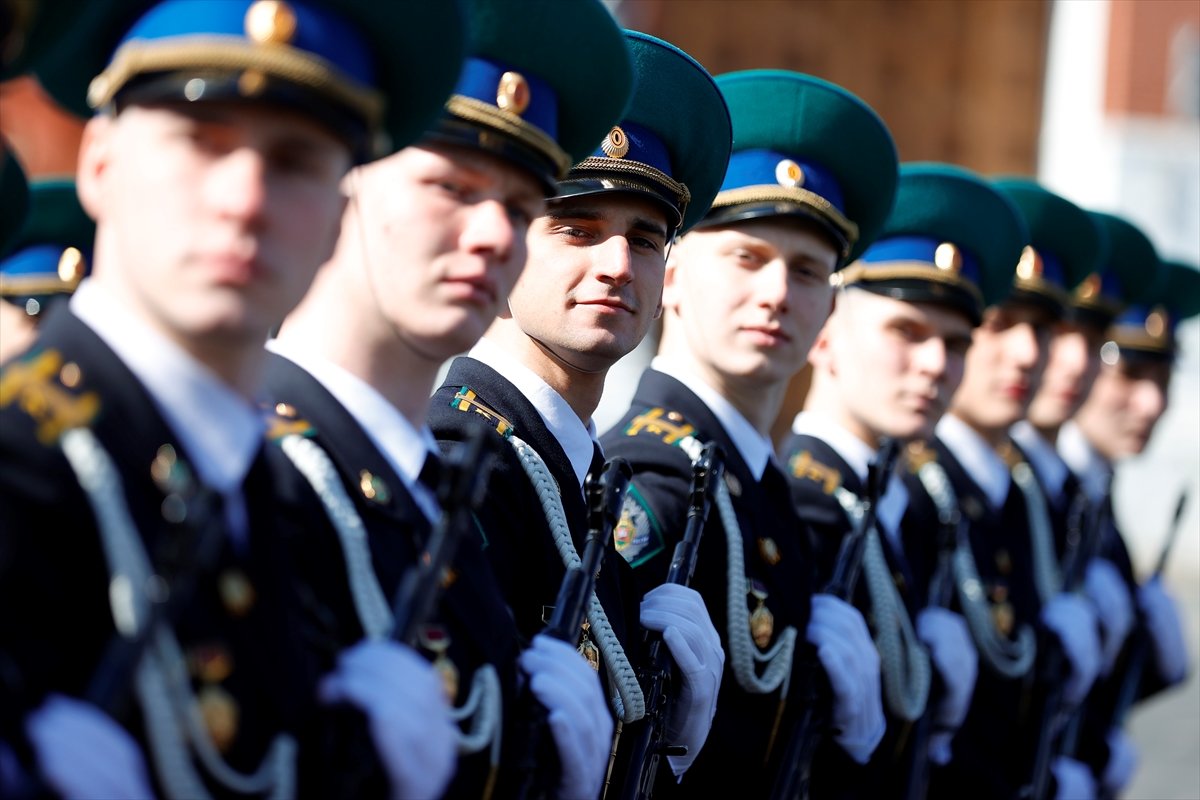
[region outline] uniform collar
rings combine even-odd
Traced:
[[[1007,497],[1012,476],[1004,461],[980,435],[963,421],[951,413],[944,414],[936,427],[936,435],[957,459],[967,473],[985,493],[994,510],[1002,509]]]
[[[534,407],[550,432],[562,447],[576,475],[579,487],[582,488],[598,444],[594,422],[590,420],[585,426],[570,405],[539,376],[485,336],[469,351],[468,356],[487,365],[511,382]]]
[[[819,412],[804,411],[797,414],[793,421],[792,430],[795,434],[819,439],[829,446],[854,472],[860,484],[866,487],[869,464],[877,452],[830,416]],[[903,481],[898,474],[893,474],[889,479],[887,488],[876,507],[876,521],[888,537],[895,550],[900,551],[899,528],[901,520],[907,507],[908,493]]]
[[[1069,470],[1068,466],[1052,444],[1046,440],[1028,420],[1021,420],[1011,427],[1009,434],[1028,458],[1049,500],[1055,504],[1061,502],[1065,483]]]
[[[1093,447],[1077,424],[1069,419],[1060,430],[1057,442],[1058,453],[1070,469],[1079,479],[1090,501],[1096,502],[1103,501],[1108,492],[1113,473],[1113,465]]]
[[[177,436],[203,483],[226,497],[226,513],[235,534],[244,536],[247,526],[241,486],[263,442],[264,426],[257,408],[182,349],[131,314],[125,312],[100,284],[84,279],[70,300],[71,311],[94,331],[143,384],[172,432]]]
[[[426,459],[437,452],[436,442],[427,425],[414,426],[399,410],[368,383],[331,361],[310,354],[276,338],[266,343],[267,349],[293,362],[311,375],[333,396],[358,423],[404,484],[425,515],[433,522],[439,517],[440,510],[432,491],[418,480]]]
[[[759,433],[750,422],[719,393],[700,377],[676,360],[661,355],[653,358],[651,368],[675,379],[692,391],[709,409],[716,417],[734,444],[756,481],[761,481],[768,462],[773,457],[773,448],[769,438]]]

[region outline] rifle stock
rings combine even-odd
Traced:
[[[588,528],[585,548],[579,565],[568,570],[559,589],[552,615],[544,634],[569,643],[577,642],[608,543],[612,541],[612,531],[620,517],[626,491],[632,476],[632,469],[625,459],[616,458],[606,462],[599,476],[588,474],[584,489],[588,512]],[[518,702],[524,750],[516,761],[520,779],[517,797],[524,799],[552,797],[559,779],[560,765],[548,724],[548,712],[536,699],[526,683]]]
[[[644,669],[638,673],[646,701],[646,717],[632,753],[630,768],[622,795],[623,800],[648,800],[652,795],[661,755],[686,755],[686,747],[673,747],[665,742],[666,724],[670,703],[669,692],[673,663],[660,635],[648,636],[649,647]],[[692,479],[686,527],[681,541],[676,545],[665,582],[690,586],[698,554],[699,545],[712,503],[713,488],[723,479],[724,467],[723,452],[718,444],[709,441],[692,464]]]
[[[793,728],[771,795],[771,800],[794,800],[807,797],[813,756],[828,724],[828,710],[823,708],[819,716],[815,707],[820,697],[823,707],[829,699],[829,691],[821,685],[824,675],[813,653],[807,660],[801,676],[801,698],[808,701],[797,723]],[[852,598],[861,570],[868,532],[875,524],[877,502],[885,490],[899,451],[899,441],[890,438],[883,441],[868,470],[866,495],[863,499],[863,513],[857,526],[843,537],[832,577],[823,592],[847,601]]]

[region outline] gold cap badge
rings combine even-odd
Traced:
[[[82,278],[86,269],[85,261],[81,252],[76,247],[67,247],[60,256],[57,269],[59,279],[71,287],[76,286]]]
[[[798,163],[789,159],[783,159],[776,165],[775,174],[776,179],[779,184],[786,187],[799,187],[804,184],[805,178],[803,170]]]
[[[1167,330],[1168,324],[1168,313],[1161,307],[1156,307],[1147,317],[1144,326],[1147,334],[1156,339],[1163,337]]]
[[[1080,284],[1076,291],[1076,296],[1082,300],[1090,300],[1099,296],[1102,285],[1102,280],[1100,275],[1096,273],[1092,273]]]
[[[507,71],[501,77],[497,89],[496,103],[499,108],[520,116],[528,108],[531,98],[531,91],[527,80],[519,72]]]
[[[1029,280],[1040,278],[1043,274],[1044,268],[1042,258],[1033,247],[1027,245],[1023,250],[1020,259],[1016,268],[1016,277],[1022,280]]]
[[[609,158],[620,159],[629,153],[630,145],[628,137],[624,131],[619,126],[614,126],[601,144],[601,149]]]
[[[247,10],[244,20],[245,33],[251,40],[259,44],[286,44],[293,40],[297,27],[297,18],[290,6],[281,0],[256,0]]]
[[[938,269],[956,273],[961,272],[963,264],[962,254],[954,244],[947,242],[943,242],[935,249],[934,258],[934,264]]]

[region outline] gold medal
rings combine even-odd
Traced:
[[[239,719],[239,707],[233,696],[219,686],[209,684],[203,687],[195,698],[201,719],[214,745],[219,752],[227,752],[236,737]]]
[[[445,629],[438,625],[429,624],[422,627],[419,633],[419,642],[422,647],[434,656],[432,665],[442,678],[443,688],[450,703],[454,704],[457,698],[460,684],[460,673],[456,666],[447,655],[451,640]]]
[[[760,555],[765,563],[770,566],[775,566],[781,561],[781,555],[777,543],[771,538],[758,538],[758,546]]]
[[[758,648],[764,649],[769,645],[773,635],[774,625],[774,617],[772,613],[764,604],[768,594],[765,587],[757,581],[750,580],[748,593],[756,599],[757,605],[749,618],[749,626],[752,638]]]
[[[238,569],[229,569],[221,573],[218,579],[218,591],[223,604],[227,612],[234,617],[243,617],[250,611],[256,601],[256,594],[253,586],[245,574]]]
[[[598,648],[590,637],[590,623],[584,621],[581,627],[581,637],[577,650],[594,670],[599,671],[600,665],[600,654]]]

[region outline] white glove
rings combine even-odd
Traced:
[[[546,635],[534,636],[531,647],[520,654],[519,663],[529,677],[531,691],[548,712],[548,723],[557,748],[561,769],[561,779],[556,796],[565,800],[593,800],[599,796],[606,771],[613,730],[613,718],[608,708],[599,675],[572,645]]]
[[[1057,792],[1054,800],[1093,800],[1096,796],[1096,789],[1095,782],[1090,769],[1086,764],[1064,756],[1060,756],[1055,758],[1051,766],[1051,771],[1057,783]]]
[[[1126,787],[1136,771],[1138,760],[1137,751],[1132,741],[1118,726],[1110,730],[1106,738],[1109,749],[1109,757],[1101,781],[1107,795],[1116,797]]]
[[[1154,649],[1160,677],[1170,685],[1181,682],[1186,676],[1188,664],[1182,629],[1177,608],[1172,598],[1167,594],[1158,578],[1153,578],[1138,588],[1138,606],[1142,610]]]
[[[349,703],[367,715],[372,740],[390,780],[393,798],[434,797],[443,794],[456,769],[458,738],[441,678],[432,665],[412,649],[391,641],[362,641],[339,654],[337,669],[322,679],[317,694],[323,703]]]
[[[673,745],[685,745],[688,749],[686,755],[666,757],[674,775],[678,778],[688,769],[704,745],[715,714],[725,657],[719,635],[712,623],[702,598],[695,590],[676,584],[661,584],[643,596],[640,609],[640,622],[647,629],[659,631],[677,666],[682,679],[679,694],[673,705],[667,724],[666,743]]]
[[[1041,615],[1043,623],[1055,634],[1061,643],[1071,670],[1064,687],[1064,698],[1069,705],[1076,706],[1084,700],[1099,671],[1100,663],[1100,645],[1095,613],[1088,602],[1080,595],[1063,592],[1055,596],[1043,607]]]
[[[816,647],[818,657],[827,675],[834,693],[833,723],[835,741],[858,763],[865,765],[883,737],[886,725],[882,706],[880,660],[864,619],[858,610],[832,595],[817,594],[812,597],[812,615],[806,634],[807,641]]]
[[[940,607],[929,607],[919,612],[916,626],[919,639],[929,647],[932,663],[941,679],[944,691],[935,710],[933,721],[937,728],[955,730],[961,726],[969,709],[978,672],[978,653],[964,618],[959,614]]]
[[[130,734],[108,716],[91,704],[54,693],[25,719],[25,733],[35,750],[40,777],[63,797],[98,797],[153,798],[144,757]]]
[[[1101,674],[1107,676],[1111,671],[1134,622],[1131,596],[1127,586],[1116,566],[1106,559],[1094,558],[1089,563],[1086,571],[1084,589],[1086,595],[1095,608],[1101,627]]]

